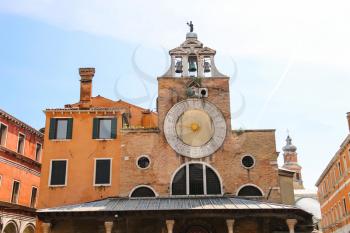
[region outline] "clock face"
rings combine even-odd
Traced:
[[[199,158],[211,155],[222,145],[226,135],[226,123],[220,111],[212,104],[210,102],[199,99],[188,99],[174,105],[169,111],[165,119],[164,126],[164,130],[165,136],[169,144],[177,153],[193,158]]]
[[[209,115],[205,111],[197,109],[191,109],[193,110],[188,110],[183,113],[178,119],[176,126],[176,132],[178,137],[186,144],[190,146],[201,146],[205,144],[213,137],[214,133],[214,128],[213,123]]]

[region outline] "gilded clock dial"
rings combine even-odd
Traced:
[[[170,109],[165,118],[164,123],[164,134],[170,146],[178,153],[185,156],[193,158],[201,158],[213,154],[223,143],[226,136],[226,122],[220,110],[213,104],[207,101],[200,99],[187,99],[176,104]]]
[[[176,124],[176,132],[178,136],[184,143],[188,145],[197,147],[198,146],[202,146],[210,140],[214,134],[214,128],[213,123],[209,115],[205,111],[197,109],[191,109],[193,110],[188,110],[183,113],[179,118]]]

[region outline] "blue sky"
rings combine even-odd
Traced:
[[[241,109],[232,121],[233,128],[276,128],[277,151],[281,151],[288,129],[298,150],[306,186],[312,188],[316,180],[349,132],[345,114],[349,111],[350,61],[350,30],[347,24],[350,20],[349,5],[346,1],[336,1],[331,5],[326,1],[272,1],[219,1],[214,4],[210,1],[179,1],[171,5],[163,1],[129,1],[125,2],[109,1],[61,1],[45,0],[15,1],[0,1],[0,65],[2,90],[0,94],[0,107],[37,128],[44,126],[43,108],[61,107],[65,104],[77,102],[79,97],[79,67],[96,67],[93,92],[112,99],[124,99],[147,108],[155,108],[154,98],[156,94],[156,77],[164,73],[169,62],[166,51],[179,45],[183,40],[188,29],[185,22],[192,19],[200,40],[206,45],[217,50],[216,63],[221,71],[231,76],[231,108],[234,113]],[[186,6],[181,12],[176,10],[179,5]]]

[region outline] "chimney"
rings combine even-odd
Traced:
[[[347,113],[347,117],[349,129],[350,132],[350,112]]]
[[[94,76],[95,72],[95,68],[79,68],[79,74],[81,78],[80,81],[81,82],[80,87],[80,108],[90,108],[91,103],[92,91],[92,80]]]

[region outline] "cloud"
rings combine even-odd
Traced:
[[[345,70],[350,69],[349,62],[350,47],[348,43],[350,39],[350,28],[347,24],[350,20],[349,10],[350,2],[344,1],[295,0],[291,1],[270,0],[262,1],[255,0],[221,1],[196,0],[192,1],[179,0],[175,1],[147,1],[137,0],[121,1],[109,0],[99,1],[95,0],[85,1],[80,0],[74,1],[63,0],[59,1],[45,0],[34,0],[30,1],[15,0],[0,4],[0,11],[8,13],[21,15],[39,20],[69,30],[76,30],[104,36],[110,36],[118,39],[136,43],[161,45],[171,48],[177,46],[187,30],[185,22],[189,20],[193,20],[200,39],[223,53],[235,56],[246,56],[269,57],[275,59],[288,58],[294,54],[296,61],[330,65]]]

